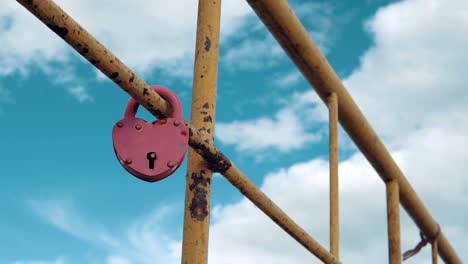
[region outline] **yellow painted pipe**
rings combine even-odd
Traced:
[[[339,160],[338,157],[338,96],[333,92],[328,98],[329,120],[329,138],[330,172],[330,251],[335,257],[339,259],[339,188],[338,165]]]
[[[388,234],[389,256],[389,264],[400,264],[402,261],[401,245],[400,234],[400,229],[399,194],[398,181],[393,180],[386,183],[387,212],[387,226]]]
[[[201,135],[213,141],[214,132],[218,65],[219,41],[221,6],[221,0],[216,1],[208,0],[199,0],[198,12],[196,46],[195,51],[195,61],[193,83],[191,118],[191,124],[198,128]],[[204,264],[208,263],[208,251],[210,215],[212,173],[206,161],[193,150],[189,150],[186,183],[185,205],[182,252],[182,263]]]
[[[438,225],[412,187],[378,136],[360,110],[338,77],[291,8],[286,0],[247,0],[256,13],[312,86],[325,103],[329,94],[336,93],[339,99],[338,106],[340,123],[345,130],[384,181],[394,180],[398,181],[401,204],[422,232],[428,237],[436,237],[438,230]],[[460,259],[446,238],[441,232],[437,242],[440,255],[447,263],[461,263]]]
[[[169,115],[171,110],[167,102],[156,93],[140,78],[127,66],[101,44],[72,18],[51,0],[16,0],[90,62],[154,115],[159,118]],[[215,146],[213,140],[206,138],[198,128],[185,121],[190,133],[189,144],[194,151],[203,157],[211,171],[219,172],[243,194],[276,223],[309,251],[325,263],[340,263],[337,259],[332,255],[284,212],[259,189]]]

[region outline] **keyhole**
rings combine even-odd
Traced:
[[[157,156],[155,152],[148,152],[146,156],[146,157],[149,161],[149,169],[154,169],[155,160],[157,159]]]

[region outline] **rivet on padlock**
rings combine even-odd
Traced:
[[[112,135],[114,150],[117,157],[123,167],[130,173],[140,179],[150,182],[158,181],[169,176],[179,167],[183,160],[188,147],[188,129],[183,121],[182,108],[179,98],[169,89],[161,86],[151,86],[160,96],[167,100],[172,107],[173,111],[170,117],[150,123],[140,118],[135,117],[139,104],[132,98],[128,103],[123,119],[117,122],[113,129]]]

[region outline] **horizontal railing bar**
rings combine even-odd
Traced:
[[[100,43],[71,17],[51,0],[16,0],[97,68],[154,115],[159,118],[166,116],[171,112],[169,104],[154,91],[126,65]],[[190,133],[189,142],[190,146],[207,161],[213,171],[220,173],[261,210],[276,223],[309,251],[325,263],[339,263],[338,260],[296,223],[257,187],[215,146],[213,141],[202,136],[197,128],[193,127],[189,122],[185,121]]]
[[[398,166],[378,136],[360,110],[338,77],[291,8],[286,0],[246,0],[273,35],[325,103],[329,95],[335,92],[338,96],[339,119],[342,126],[383,180],[383,181],[398,180],[401,204],[422,232],[428,237],[434,237],[438,235],[438,247],[440,256],[448,263],[462,263],[455,251],[448,241],[443,233],[439,233],[439,227]]]

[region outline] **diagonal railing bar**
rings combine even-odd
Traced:
[[[443,260],[448,263],[461,263],[461,260],[443,233],[438,234],[439,230],[438,225],[412,187],[390,154],[356,104],[338,77],[291,8],[286,0],[247,0],[256,13],[312,86],[325,103],[330,94],[334,93],[338,95],[339,120],[342,126],[383,180],[385,182],[392,180],[398,181],[401,204],[422,232],[428,237],[438,237],[438,251]]]
[[[166,116],[171,112],[168,103],[155,92],[126,65],[100,43],[57,5],[51,0],[16,0],[23,6],[96,67],[154,115],[159,118]],[[270,199],[220,151],[216,147],[213,141],[206,138],[193,126],[189,122],[185,121],[190,133],[189,140],[189,145],[208,162],[211,170],[220,173],[243,194],[279,226],[314,255],[325,263],[340,263],[337,259],[295,222]]]

